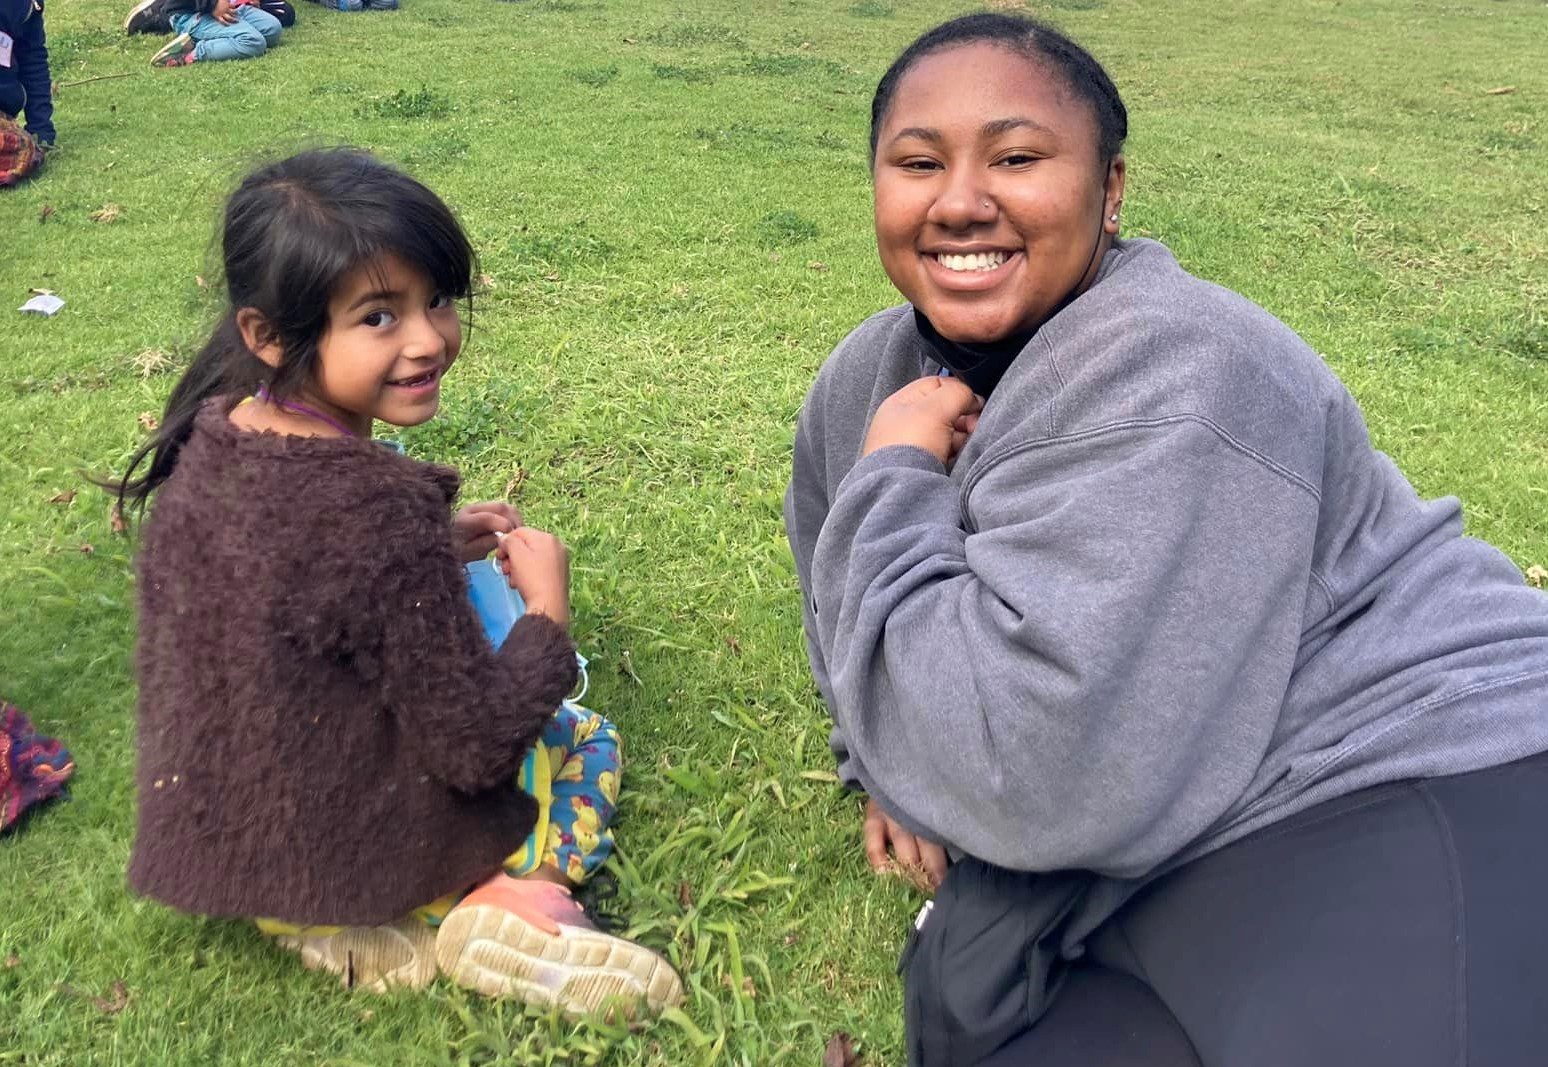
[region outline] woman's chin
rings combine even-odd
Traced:
[[[943,337],[958,344],[971,345],[992,344],[1005,339],[1018,332],[1017,319],[1008,315],[962,314],[947,308],[920,308],[937,332]]]

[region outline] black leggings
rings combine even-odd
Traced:
[[[1548,1062],[1548,754],[1496,768],[1452,777],[1380,786],[1317,806],[1170,873],[1151,885],[1097,932],[1044,1018],[982,1063],[985,1067],[1517,1067]]]

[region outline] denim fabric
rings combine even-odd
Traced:
[[[184,12],[173,16],[171,21],[174,32],[188,34],[198,43],[194,53],[195,61],[203,62],[253,58],[263,55],[280,37],[282,28],[278,19],[252,5],[244,5],[234,9],[238,20],[227,26],[211,16]]]

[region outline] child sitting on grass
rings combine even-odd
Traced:
[[[451,509],[458,473],[411,459],[370,439],[373,422],[417,426],[437,414],[440,385],[462,346],[459,304],[468,304],[475,261],[464,232],[444,203],[417,181],[357,150],[314,150],[256,171],[243,182],[226,207],[223,246],[229,306],[214,334],[174,388],[157,435],[134,456],[119,489],[121,506],[154,498],[139,555],[139,823],[128,875],[134,889],[192,913],[251,917],[308,966],[338,973],[349,986],[422,988],[440,971],[462,986],[579,1015],[607,1009],[658,1011],[682,998],[682,984],[668,963],[649,949],[596,930],[570,894],[607,856],[618,781],[616,729],[599,716],[564,699],[578,675],[569,624],[568,551],[502,502]],[[527,610],[493,647],[470,600],[465,565],[493,553]]]
[[[366,10],[397,10],[399,6],[399,0],[313,0],[325,7],[340,11],[351,12]]]
[[[127,34],[144,33],[148,34],[165,35],[172,32],[171,15],[167,7],[176,0],[137,0],[125,18],[124,27]],[[296,20],[295,10],[287,0],[256,0],[258,6],[263,12],[276,18],[284,29],[294,25]]]
[[[41,165],[43,148],[54,145],[56,133],[52,120],[51,82],[43,21],[43,0],[0,0],[0,186],[12,184],[34,172]],[[25,129],[15,121],[25,111]]]
[[[165,0],[163,11],[177,35],[152,57],[152,66],[175,67],[194,63],[259,57],[279,41],[282,31],[281,21],[251,0]]]

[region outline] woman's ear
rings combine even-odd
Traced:
[[[1104,213],[1103,222],[1104,232],[1115,237],[1119,232],[1125,183],[1126,166],[1124,157],[1120,154],[1113,157],[1109,165],[1104,184]]]
[[[284,352],[278,336],[266,317],[255,308],[245,307],[237,310],[235,317],[236,324],[246,346],[256,357],[272,368],[278,369]]]

